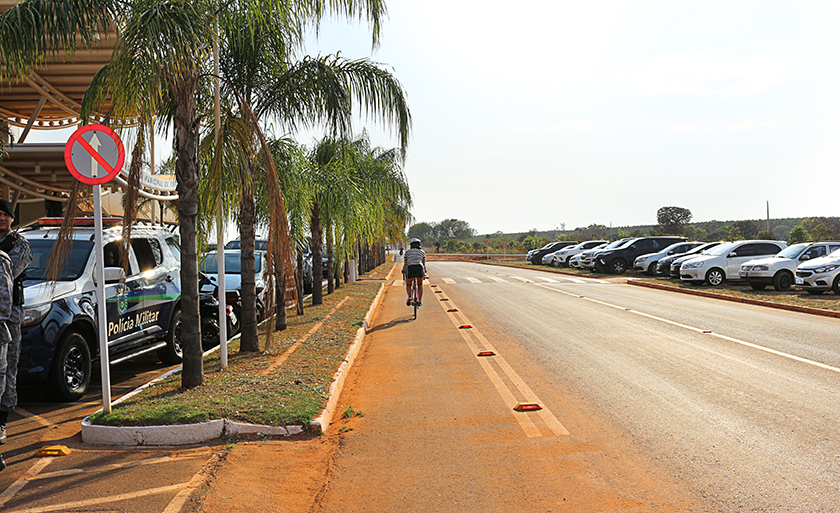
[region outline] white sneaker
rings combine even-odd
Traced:
[[[0,425],[0,444],[5,444],[7,439],[6,432],[6,425]]]

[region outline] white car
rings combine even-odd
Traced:
[[[840,250],[837,250],[824,257],[817,258],[801,264],[796,268],[795,277],[795,286],[800,289],[804,290],[810,294],[818,295],[828,290],[833,290],[835,294],[840,295]]]
[[[703,244],[702,242],[693,241],[695,242],[679,242],[666,247],[655,253],[650,253],[637,257],[634,262],[634,270],[638,272],[642,272],[653,276],[657,275],[657,265],[659,260],[668,256],[686,253],[692,249]]]
[[[827,242],[793,244],[775,256],[751,260],[742,265],[739,272],[740,279],[749,283],[753,289],[762,290],[767,286],[772,284],[776,291],[785,291],[790,289],[794,282],[794,274],[798,266],[804,263],[826,255],[840,249],[840,242]]]
[[[570,246],[557,251],[550,255],[551,259],[548,263],[554,267],[569,266],[569,262],[572,257],[586,250],[600,248],[609,242],[605,240],[591,240],[582,242],[573,246]]]
[[[770,240],[743,240],[717,246],[713,248],[705,254],[691,259],[683,263],[680,268],[680,276],[681,280],[697,284],[705,282],[712,286],[718,286],[727,280],[739,280],[740,265],[759,256],[773,256],[788,246],[785,242]]]

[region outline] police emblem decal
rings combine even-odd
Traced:
[[[117,287],[117,305],[118,313],[122,316],[127,311],[128,301],[125,292],[125,286],[120,283]]]

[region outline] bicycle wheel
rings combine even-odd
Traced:
[[[418,293],[416,283],[415,283],[412,289],[412,302],[414,309],[414,317],[415,321],[417,319],[418,301]]]

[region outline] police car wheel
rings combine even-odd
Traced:
[[[164,364],[171,365],[175,365],[182,362],[181,330],[181,312],[179,308],[173,311],[170,327],[165,338],[166,346],[157,351],[158,356]]]
[[[78,332],[71,329],[63,335],[58,345],[52,364],[52,368],[49,378],[53,395],[60,401],[67,402],[78,400],[86,393],[91,378],[91,359],[90,350],[84,336]]]

